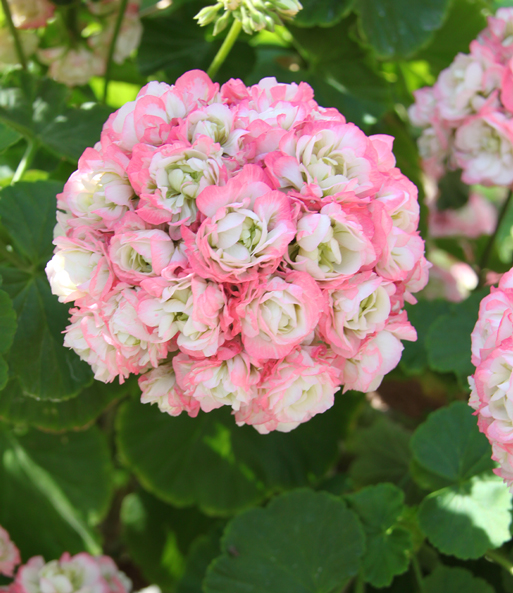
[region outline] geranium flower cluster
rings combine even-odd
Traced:
[[[513,183],[513,8],[498,9],[496,16],[488,17],[488,25],[470,45],[470,54],[459,53],[449,67],[441,72],[434,86],[415,91],[415,103],[410,107],[409,114],[413,124],[424,129],[418,141],[419,148],[426,172],[437,181],[448,170],[462,169],[462,181],[468,184],[496,185],[510,187]]]
[[[115,24],[120,8],[120,0],[87,0],[83,7],[74,7],[88,13],[81,16],[73,26],[82,30],[69,32],[65,35],[56,37],[54,33],[42,41],[43,47],[37,49],[42,37],[34,30],[45,26],[50,18],[64,19],[60,30],[66,31],[65,20],[61,10],[67,11],[68,7],[58,9],[48,0],[8,0],[15,27],[19,29],[19,37],[26,58],[35,54],[40,62],[49,66],[48,76],[69,86],[86,84],[94,76],[101,76],[105,74],[108,53],[114,32]],[[142,25],[139,18],[139,0],[130,0],[126,8],[114,49],[113,60],[120,65],[138,47],[142,34]],[[10,65],[19,62],[10,31],[4,26],[0,31],[0,65]],[[95,26],[92,33],[88,35],[87,21],[94,21]]]
[[[477,412],[479,429],[486,435],[492,445],[493,457],[501,466],[494,472],[502,477],[513,492],[513,269],[501,277],[497,288],[492,287],[490,294],[481,301],[478,320],[472,334],[472,362],[476,367],[476,373],[469,379],[472,391],[469,403]]]
[[[0,525],[0,573],[9,577],[15,576],[14,581],[9,585],[0,588],[3,593],[76,593],[80,592],[97,593],[130,593],[132,586],[131,582],[125,574],[119,570],[111,557],[103,556],[94,557],[84,552],[72,556],[68,553],[64,553],[59,560],[45,562],[42,556],[34,556],[25,564],[19,567],[15,575],[15,569],[21,562],[19,551],[10,538],[8,533]]]
[[[55,254],[46,269],[53,291],[64,302],[75,302],[64,343],[92,366],[96,379],[107,382],[139,373],[143,403],[157,403],[161,410],[175,416],[185,411],[192,416],[226,405],[232,408],[237,423],[254,425],[260,432],[287,431],[330,407],[339,388],[373,391],[401,358],[401,340],[417,338],[402,306],[428,281],[424,244],[418,232],[419,207],[416,188],[395,166],[391,136],[367,136],[335,110],[319,107],[308,84],[280,84],[270,77],[249,88],[233,78],[221,88],[199,70],[182,75],[174,86],[153,82],[142,89],[135,101],[125,105],[109,118],[96,147],[87,149],[58,199],[58,223]]]

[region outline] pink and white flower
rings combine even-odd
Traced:
[[[21,561],[19,550],[17,548],[11,540],[8,532],[0,525],[0,575],[4,575],[9,577],[13,577],[15,568]]]

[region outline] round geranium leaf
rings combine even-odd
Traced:
[[[483,579],[475,577],[469,571],[459,567],[448,567],[440,565],[424,580],[424,593],[493,593],[494,589],[487,583]]]
[[[463,559],[475,559],[484,555],[488,549],[498,547],[510,539],[511,511],[512,506],[511,495],[506,486],[498,476],[492,475],[476,476],[459,486],[451,486],[435,492],[426,497],[420,506],[418,516],[420,527],[432,544],[442,552]]]
[[[137,400],[129,401],[121,408],[117,422],[118,445],[123,458],[136,474],[145,488],[163,500],[179,506],[197,505],[208,514],[225,516],[257,503],[274,491],[308,485],[311,481],[321,477],[336,460],[338,439],[342,436],[354,409],[354,403],[361,400],[353,394],[340,394],[338,403],[330,410],[315,417],[289,434],[275,433],[261,435],[250,426],[238,427],[227,409],[223,408],[191,418],[185,415],[174,417],[161,413],[156,407],[142,406]]]
[[[223,554],[211,564],[203,585],[205,593],[282,593],[287,590],[296,593],[328,593],[341,590],[359,569],[361,557],[364,551],[364,534],[356,515],[348,509],[342,500],[327,493],[301,489],[276,498],[264,509],[253,509],[241,514],[231,521],[222,540]]]
[[[406,571],[408,567],[410,553],[413,547],[412,537],[409,531],[399,526],[397,522],[404,510],[404,492],[392,484],[385,483],[365,488],[355,494],[346,496],[349,505],[357,513],[366,534],[366,550],[363,560],[363,567],[366,581],[377,587],[382,587],[390,585],[394,577]]]
[[[446,486],[457,485],[477,475],[494,467],[490,446],[485,436],[479,432],[476,421],[469,406],[463,402],[455,402],[448,407],[443,408],[431,414],[426,421],[415,432],[410,442],[414,463],[414,476],[419,485],[427,489],[435,490]]]

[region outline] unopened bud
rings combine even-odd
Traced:
[[[199,26],[205,26],[216,20],[219,10],[223,7],[222,3],[218,2],[217,4],[212,6],[208,6],[204,8],[194,17],[198,22]]]

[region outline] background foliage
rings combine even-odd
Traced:
[[[145,0],[142,6],[144,33],[138,52],[121,66],[114,66],[105,105],[101,103],[105,80],[98,78],[72,90],[45,77],[44,66],[4,71],[0,81],[0,406],[0,519],[22,551],[24,561],[36,553],[50,559],[70,550],[110,553],[140,588],[149,582],[175,593],[339,592],[344,590],[443,593],[513,592],[510,493],[493,472],[490,447],[465,402],[470,364],[470,335],[484,291],[477,291],[460,304],[423,300],[407,311],[420,339],[406,346],[400,366],[387,378],[374,399],[355,393],[338,394],[335,407],[288,434],[260,435],[249,427],[238,428],[221,410],[195,418],[169,417],[139,403],[137,382],[106,385],[93,381],[90,369],[61,344],[68,311],[51,293],[43,269],[52,252],[55,199],[84,149],[95,144],[109,112],[130,100],[148,80],[173,81],[187,70],[208,67],[222,42],[192,19],[206,3],[199,0],[175,0],[170,4]],[[475,38],[499,3],[481,0],[306,0],[294,23],[251,37],[242,34],[216,77],[221,83],[235,76],[250,84],[270,75],[283,82],[308,81],[319,104],[336,108],[368,133],[392,133],[398,166],[419,186],[421,202],[423,197],[415,131],[408,126],[406,112],[415,89],[428,84]],[[421,226],[429,251],[439,250],[473,266],[484,249],[485,240],[430,238],[425,206]],[[489,265],[500,273],[510,268],[512,212],[506,214]],[[9,185],[28,144],[38,150],[23,180]],[[461,205],[461,197],[452,185],[442,195],[448,207]]]

